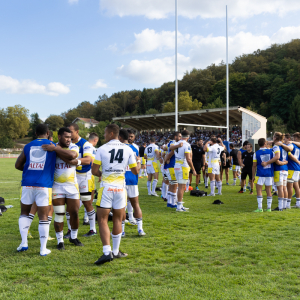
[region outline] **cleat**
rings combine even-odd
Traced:
[[[196,190],[199,190],[198,186],[196,186]]]
[[[292,197],[292,198],[296,198],[296,194],[295,193]]]
[[[278,196],[277,192],[274,192],[272,196]]]
[[[128,254],[126,253],[124,253],[119,250],[119,252],[116,256],[112,251],[112,254],[114,259],[117,258],[123,258],[128,256]]]
[[[281,209],[279,209],[279,207],[277,207],[271,211],[284,211]]]
[[[124,238],[125,236],[125,232],[122,232],[121,238]]]
[[[50,236],[48,236],[48,240],[53,240],[55,239]]]
[[[206,196],[213,196],[214,197],[215,196],[214,192],[213,194],[211,193],[208,195]]]
[[[249,191],[251,192],[248,194],[253,195],[253,191]]]
[[[250,192],[251,187],[249,186],[247,186],[246,189],[248,189]]]
[[[183,207],[184,210],[189,210],[189,208]]]
[[[231,186],[236,186],[236,183],[232,183],[234,184],[231,184]]]
[[[138,232],[139,236],[145,236],[146,234],[143,230],[139,230]]]
[[[254,212],[263,212],[263,209],[255,209],[257,210],[253,211]]]
[[[222,193],[216,193],[216,195],[222,195]]]
[[[29,245],[25,246],[21,244],[20,245],[17,249],[17,252],[21,252],[26,251],[28,250],[28,246]]]
[[[90,221],[83,221],[83,225],[90,225],[89,222]]]
[[[168,201],[167,198],[163,198],[163,199],[166,203]]]
[[[226,185],[229,186],[229,183],[227,181]]]
[[[126,219],[125,220],[125,224],[128,223],[130,222]]]
[[[141,175],[139,178],[143,178]]]
[[[237,193],[245,193],[243,192],[245,191],[241,190]]]
[[[271,209],[266,209],[265,212],[271,212]]]
[[[64,235],[64,239],[69,239],[71,236],[71,230],[68,229],[67,233],[68,234]]]
[[[90,230],[88,233],[83,235],[85,237],[90,237],[96,235],[96,232],[94,230]]]
[[[208,186],[205,186],[206,189],[208,189]]]
[[[51,250],[47,249],[44,250],[40,252],[40,256],[46,256],[51,253]]]
[[[183,208],[179,209],[177,207],[176,212],[189,212],[186,210],[182,207]]]
[[[33,238],[33,237],[30,232],[29,230],[28,233],[27,237],[29,238]]]
[[[96,262],[95,260],[94,264],[99,265],[103,264],[107,262],[109,262],[113,260],[113,255],[111,251],[108,255],[104,255],[104,253]]]
[[[286,209],[291,209],[291,207],[286,207]]]
[[[61,242],[57,245],[57,249],[60,250],[65,250],[64,244],[65,243]]]
[[[147,194],[149,195],[147,196],[152,196],[152,192],[151,192]]]
[[[159,197],[159,196],[156,192],[152,192],[154,193],[151,193],[151,196]]]
[[[75,245],[76,246],[84,246],[77,238],[75,239],[69,238],[69,241]]]
[[[130,218],[128,224],[131,225],[137,225],[137,222],[135,218],[131,219]]]

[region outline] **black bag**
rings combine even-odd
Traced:
[[[219,200],[215,200],[212,204],[217,204],[218,205],[225,204],[223,202],[218,199]]]
[[[198,190],[191,190],[190,192],[190,196],[202,197],[207,196],[207,192]]]
[[[155,191],[161,191],[163,189],[160,187],[156,187]]]
[[[0,197],[0,204],[4,204],[5,202],[4,198],[2,197]]]
[[[4,205],[0,205],[0,208],[2,212],[6,212],[7,210],[7,209]]]

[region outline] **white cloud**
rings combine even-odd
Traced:
[[[104,81],[103,79],[98,79],[100,80],[97,80],[95,84],[91,86],[92,89],[103,88],[107,88],[108,86]]]
[[[0,90],[6,91],[7,93],[18,94],[43,94],[53,96],[57,96],[61,94],[66,94],[70,92],[69,87],[58,82],[52,82],[46,85],[48,86],[41,85],[32,80],[27,79],[20,81],[9,76],[0,75]]]
[[[300,1],[296,0],[243,0],[202,0],[186,0],[182,1],[178,1],[178,15],[190,18],[195,18],[199,16],[203,18],[221,18],[225,17],[225,6],[228,5],[228,14],[230,18],[246,18],[265,13],[275,14],[282,16],[291,11],[296,11],[300,10]],[[175,14],[175,0],[142,0],[100,0],[100,8],[110,15],[117,15],[121,17],[128,16],[144,16],[150,19],[162,19]]]
[[[211,35],[205,37],[197,35],[193,36],[187,36],[182,39],[181,45],[190,45],[191,49],[188,56],[178,55],[178,78],[181,79],[186,71],[195,68],[204,68],[213,63],[217,64],[226,60],[226,38],[222,36],[215,37]],[[144,60],[133,60],[127,65],[123,65],[115,70],[116,75],[126,77],[132,80],[148,84],[152,84],[159,85],[165,82],[173,81],[175,77],[175,58],[173,56],[160,59]],[[234,58],[243,54],[247,54],[259,49],[265,49],[275,43],[285,43],[300,36],[300,26],[298,27],[286,27],[282,28],[272,36],[262,35],[256,36],[249,32],[241,32],[229,37],[229,61],[231,62]],[[150,48],[140,42],[143,40],[147,41],[147,33],[151,36],[153,40],[160,40],[163,35],[165,42],[162,42],[163,47],[168,48],[175,47],[174,32],[170,32],[156,33],[150,30],[145,30],[140,34],[135,35],[137,40],[125,50],[129,50],[140,53],[148,51]],[[156,42],[149,47],[153,50],[160,49],[161,45]]]
[[[118,50],[117,44],[116,43],[112,45],[110,45],[104,50],[108,50],[112,52],[117,52]]]
[[[70,4],[73,4],[78,3],[79,0],[68,0],[69,5]]]

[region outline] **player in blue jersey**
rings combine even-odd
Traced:
[[[267,144],[266,139],[261,138],[257,141],[260,148],[258,151],[256,151],[253,157],[253,165],[252,174],[256,174],[255,181],[256,185],[257,195],[258,209],[253,212],[263,212],[262,205],[263,199],[262,192],[262,188],[264,184],[267,194],[267,212],[271,212],[272,199],[272,195],[271,190],[273,180],[274,172],[273,164],[280,158],[280,152],[273,153],[273,149],[267,149]],[[257,168],[257,173],[256,171]]]
[[[88,237],[96,235],[96,229],[95,224],[96,218],[96,214],[92,204],[93,200],[92,197],[92,193],[95,188],[95,183],[92,176],[91,169],[93,158],[93,147],[88,141],[84,139],[79,136],[79,128],[76,123],[72,123],[69,127],[71,131],[72,139],[72,143],[76,144],[79,148],[79,152],[78,163],[76,170],[77,179],[79,188],[80,195],[80,199],[85,207],[89,219],[90,227],[90,231],[83,236]],[[63,238],[69,238],[71,233],[69,229],[68,232]]]
[[[139,197],[138,184],[138,175],[133,174],[128,166],[127,166],[125,175],[125,179],[127,195],[127,210],[130,204],[130,209],[128,210],[129,218],[130,223],[135,217],[139,236],[143,236],[146,234],[143,229],[142,211],[139,205],[139,200],[138,195]],[[132,136],[133,132],[123,129],[119,130],[119,138],[120,142],[126,144],[131,148],[135,155],[137,159],[137,168],[139,172],[141,166],[140,161],[139,152],[137,148],[132,144],[135,137]],[[125,219],[123,217],[122,228],[122,237],[126,236],[125,235],[125,222],[124,224]],[[129,135],[131,135],[130,139],[131,143],[128,142]],[[133,212],[131,211],[133,207]]]
[[[36,133],[37,139],[26,145],[15,163],[15,168],[23,172],[22,176],[21,191],[21,214],[19,220],[19,228],[22,240],[21,244],[17,249],[18,252],[25,251],[28,249],[27,233],[31,222],[29,215],[32,204],[35,202],[37,206],[39,221],[39,227],[38,227],[41,245],[40,250],[40,256],[46,256],[52,252],[46,248],[49,234],[49,224],[48,217],[49,207],[52,203],[52,188],[53,184],[56,158],[56,152],[48,152],[43,149],[43,144],[47,145],[53,143],[47,139],[49,134],[48,126],[44,124],[39,124],[36,128]],[[59,153],[60,149],[56,149]]]

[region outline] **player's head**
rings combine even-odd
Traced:
[[[248,143],[248,141],[244,141],[243,146],[243,147],[245,150]]]
[[[49,131],[48,140],[53,141],[53,133],[50,129]]]
[[[210,139],[213,144],[217,143],[217,140],[215,136],[214,137],[210,137],[212,138]]]
[[[291,140],[291,135],[288,133],[287,132],[284,136],[284,143],[286,144],[290,142]]]
[[[166,139],[166,146],[170,141],[170,139]]]
[[[260,148],[266,147],[266,139],[265,138],[261,138],[258,140],[258,144]]]
[[[104,134],[105,141],[108,142],[114,139],[118,139],[119,133],[119,126],[115,124],[110,124],[106,126]]]
[[[293,134],[293,137],[294,141],[299,142],[300,140],[300,133],[298,132],[297,132]]]
[[[72,123],[68,126],[71,132],[71,136],[73,142],[74,139],[75,141],[78,140],[79,136],[79,128],[78,124],[74,123]]]
[[[247,152],[252,152],[253,147],[251,143],[248,143],[247,146]]]
[[[143,142],[143,147],[146,147],[146,142]]]
[[[204,146],[203,145],[203,141],[204,140],[200,139],[197,141],[197,145],[200,147]]]
[[[135,139],[135,134],[133,130],[129,129],[128,131],[127,129],[128,135],[128,141],[131,145],[134,141]]]
[[[120,129],[119,132],[119,139],[122,143],[126,142],[127,144],[128,140],[128,137],[129,135],[127,130],[125,129]]]
[[[99,138],[98,134],[94,133],[93,131],[92,133],[90,133],[89,137],[89,141],[88,139],[89,143],[90,143],[95,147],[97,144],[99,140]]]
[[[69,147],[71,142],[71,130],[67,127],[63,127],[59,129],[58,134],[59,145],[64,148]]]
[[[231,148],[229,149],[234,149],[233,143],[231,143],[229,147]]]
[[[182,134],[182,139],[187,140],[190,136],[190,134],[188,130],[184,130],[180,133]]]
[[[278,142],[282,142],[283,138],[283,134],[280,132],[275,132],[273,136],[273,141],[274,143]]]
[[[154,137],[151,137],[150,140],[150,144],[152,144],[156,142]]]
[[[38,124],[36,128],[36,132],[35,133],[37,137],[46,136],[48,137],[49,136],[49,132],[48,125],[46,124]]]
[[[180,139],[181,140],[182,135],[181,134],[180,132],[175,132],[174,135],[174,139],[177,143]]]

